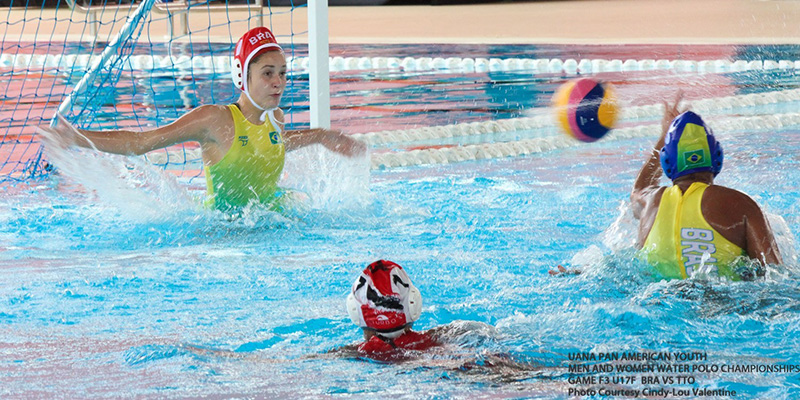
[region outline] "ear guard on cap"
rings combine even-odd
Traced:
[[[360,327],[365,327],[366,325],[363,319],[361,312],[361,305],[355,298],[355,297],[351,291],[346,298],[346,307],[350,318],[352,322]]]
[[[237,58],[233,57],[232,61],[231,70],[231,77],[234,84],[237,88],[243,88],[244,82],[242,62]]]
[[[412,285],[410,289],[408,304],[409,308],[408,313],[410,317],[409,319],[411,324],[416,321],[420,318],[422,309],[422,299],[420,291],[416,287]]]

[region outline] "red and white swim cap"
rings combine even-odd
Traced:
[[[249,65],[253,58],[262,53],[272,50],[279,50],[283,55],[283,51],[272,32],[267,27],[257,27],[245,33],[239,40],[236,45],[234,52],[231,69],[231,75],[234,85],[244,92],[253,105],[266,112],[267,110],[254,102],[250,96],[247,84],[247,74]],[[265,115],[262,115],[262,121],[265,120]]]
[[[422,305],[421,295],[401,266],[390,261],[378,260],[367,267],[355,282],[350,293],[347,298],[347,309],[352,321],[360,327],[372,329],[384,337],[393,338],[401,335],[405,327],[411,324],[420,317]]]
[[[241,90],[247,92],[247,72],[249,64],[254,57],[264,52],[271,50],[277,50],[283,52],[275,37],[269,29],[265,27],[257,27],[247,32],[240,38],[235,47],[231,71],[233,81],[235,86]]]

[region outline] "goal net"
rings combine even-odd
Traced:
[[[0,0],[0,43],[0,72],[3,97],[0,105],[0,183],[25,180],[47,174],[49,167],[35,133],[35,127],[49,124],[57,110],[78,127],[88,129],[146,129],[170,123],[188,110],[203,104],[226,104],[236,100],[238,93],[227,77],[230,72],[230,58],[234,44],[246,30],[260,25],[271,28],[286,51],[288,61],[299,64],[298,52],[306,52],[305,45],[296,46],[296,42],[305,42],[307,33],[305,12],[295,21],[295,11],[306,6],[282,5],[273,7],[268,0],[217,1],[109,0],[71,0],[78,3],[57,0]],[[185,177],[199,176],[203,168],[196,143],[186,143],[147,154],[149,161]],[[297,110],[308,111],[307,84],[294,85],[291,81],[296,75],[290,71],[290,82],[282,104],[290,126],[294,123]],[[298,98],[305,86],[304,101]]]

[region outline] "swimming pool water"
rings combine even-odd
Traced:
[[[627,200],[632,181],[655,138],[605,141],[520,158],[371,171],[366,160],[341,160],[312,147],[289,159],[287,185],[299,188],[310,197],[284,216],[256,209],[233,222],[195,206],[203,182],[176,180],[137,161],[82,152],[72,155],[75,164],[60,175],[3,188],[0,209],[0,387],[1,397],[256,397],[567,398],[569,353],[596,351],[703,351],[712,363],[796,363],[800,358],[800,299],[798,268],[800,131],[796,129],[718,132],[727,160],[717,182],[749,193],[768,212],[787,266],[771,270],[763,281],[735,283],[695,280],[657,283],[632,256],[635,227]],[[401,263],[422,292],[425,307],[415,328],[422,330],[462,320],[489,324],[493,329],[474,329],[451,339],[444,350],[396,365],[324,356],[327,350],[358,341],[361,335],[344,312],[344,297],[361,268],[380,257]],[[357,83],[365,91],[336,90],[343,102],[386,106],[388,110],[352,114],[353,126],[439,124],[524,114],[524,107],[541,106],[564,76],[528,77],[516,73],[495,77],[426,74],[402,85],[404,100],[419,107],[406,113],[392,111],[395,90],[380,89],[381,74],[376,72]],[[655,76],[644,73],[619,73],[613,77],[628,104],[651,104],[679,86],[692,98],[798,86],[793,72],[777,71],[755,74]],[[797,398],[798,373],[696,373],[697,385],[680,386],[736,389],[740,398]],[[559,263],[584,270],[582,275],[553,278],[546,272]],[[498,354],[514,361],[514,367],[490,368],[485,363]],[[759,113],[792,112],[794,104],[780,104]],[[450,108],[433,117],[429,98]],[[488,111],[476,111],[468,96]]]

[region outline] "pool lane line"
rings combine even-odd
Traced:
[[[541,109],[542,115],[529,117],[428,127],[407,130],[374,132],[350,135],[355,139],[363,141],[371,146],[404,143],[522,131],[528,131],[541,137],[508,142],[458,146],[438,149],[418,149],[406,151],[375,153],[371,154],[371,169],[380,169],[429,164],[440,164],[482,159],[527,155],[568,147],[580,143],[564,135],[554,135],[543,128],[555,127],[551,109]],[[692,110],[709,115],[722,110],[796,101],[800,101],[800,89],[702,99],[690,102]],[[174,150],[158,151],[147,154],[146,158],[149,162],[160,165],[189,163],[202,161],[200,148],[190,149],[181,148]],[[762,116],[747,116],[739,117],[741,128],[758,129],[761,122],[770,128],[780,128],[797,124],[794,120],[795,113]],[[654,124],[613,129],[606,140],[651,136],[658,133],[661,124]],[[663,104],[642,105],[622,108],[622,121],[658,117],[663,113]],[[721,130],[733,130],[732,126],[722,124]],[[653,127],[657,127],[656,132],[648,132]]]
[[[360,134],[352,134],[351,137],[364,142],[371,146],[395,144],[488,134],[502,132],[537,130],[556,126],[551,108],[529,109],[527,113],[534,116],[477,122],[399,130],[371,132]],[[700,113],[713,113],[718,111],[743,107],[752,107],[787,102],[800,101],[800,88],[788,90],[728,96],[695,100],[690,102],[692,109]],[[621,107],[621,121],[660,117],[664,111],[661,103],[649,105]]]
[[[472,145],[434,146],[428,148],[394,152],[372,153],[370,161],[371,169],[376,170],[415,166],[458,163],[468,161],[514,157],[536,154],[576,146],[583,143],[565,135],[550,135],[552,136],[513,141]],[[717,134],[743,130],[777,130],[791,126],[800,126],[800,113],[786,113],[754,116],[744,116],[708,121]],[[660,123],[612,129],[602,140],[604,142],[636,138],[655,137],[662,131]],[[155,164],[198,162],[202,161],[199,149],[182,151],[170,151],[147,154],[147,160]]]
[[[488,143],[476,145],[455,146],[444,148],[433,148],[375,154],[371,155],[371,169],[375,170],[426,165],[449,164],[470,161],[524,156],[577,146],[584,143],[566,135],[556,135],[554,136],[497,143]],[[756,116],[745,116],[713,121],[708,124],[713,126],[716,134],[742,130],[776,130],[791,126],[800,126],[800,113],[787,113]],[[662,129],[660,123],[613,129],[601,141],[606,141],[650,137],[657,137]]]
[[[610,72],[673,70],[681,72],[715,73],[736,72],[757,70],[800,69],[800,60],[738,60],[716,59],[712,60],[622,59],[499,58],[423,57],[345,57],[338,56],[329,58],[330,72],[390,70],[415,71],[480,72],[511,71],[528,71],[532,73],[566,73],[571,75]],[[229,56],[190,56],[132,55],[123,63],[122,68],[129,71],[171,70],[178,72],[209,73],[230,73],[231,61]],[[47,69],[52,68],[85,69],[92,65],[100,56],[87,54],[12,54],[7,52],[0,55],[0,69]],[[309,58],[288,56],[286,61],[290,72],[308,72]]]

